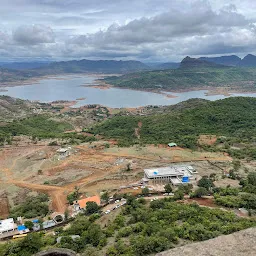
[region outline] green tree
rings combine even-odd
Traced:
[[[180,200],[184,199],[184,191],[179,189],[175,191],[174,194],[173,199],[176,200]]]
[[[252,186],[256,186],[256,172],[250,172],[247,177],[248,183],[249,184],[254,185]]]
[[[200,187],[204,187],[205,188],[209,191],[210,189],[214,187],[214,185],[211,179],[210,180],[207,176],[203,176],[198,182],[198,186]]]
[[[170,184],[171,183],[167,183],[164,187],[166,193],[171,193],[172,192],[172,188]]]
[[[142,193],[144,196],[148,196],[150,191],[149,192],[149,188],[147,187],[146,187],[142,189]]]
[[[109,194],[108,191],[106,191],[102,194],[101,195],[101,200],[107,202],[108,202],[109,198]]]
[[[191,193],[190,197],[193,198],[201,198],[203,196],[207,195],[208,193],[207,189],[203,187],[200,187],[193,192],[195,193]]]
[[[34,226],[33,222],[29,221],[25,221],[24,225],[30,230],[32,230],[33,226]]]
[[[99,211],[99,207],[96,202],[87,202],[86,207],[86,214],[90,215],[89,214],[97,213]]]

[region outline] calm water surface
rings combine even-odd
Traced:
[[[63,77],[63,76],[56,79],[45,79],[41,80],[36,84],[12,87],[6,87],[7,91],[5,92],[1,92],[1,94],[23,99],[34,100],[38,100],[42,102],[50,102],[58,100],[67,100],[71,101],[80,98],[85,98],[85,100],[79,100],[75,107],[82,106],[88,104],[99,104],[113,108],[132,107],[136,107],[150,105],[171,105],[193,98],[201,98],[211,100],[223,99],[227,97],[222,95],[206,96],[206,90],[193,91],[178,93],[168,93],[177,96],[176,98],[169,98],[164,95],[149,92],[145,92],[126,89],[110,88],[112,89],[104,90],[97,88],[92,88],[80,86],[87,84],[93,84],[97,76],[73,76]],[[231,96],[247,96],[256,97],[256,93],[244,94],[238,93]]]

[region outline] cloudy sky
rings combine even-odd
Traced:
[[[29,59],[34,60],[46,59],[61,60],[89,58],[87,59],[135,59],[148,62],[163,61],[179,61],[186,55],[195,56],[207,56],[236,54],[242,57],[248,53],[256,53],[256,1],[252,0],[139,0],[0,0],[0,61]]]

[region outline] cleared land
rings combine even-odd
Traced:
[[[119,189],[120,186],[124,186],[139,181],[143,176],[143,169],[152,167],[165,166],[172,163],[189,162],[197,168],[201,175],[210,174],[213,170],[221,175],[222,173],[221,168],[213,168],[209,161],[213,161],[225,167],[229,165],[231,158],[220,153],[212,153],[198,152],[177,148],[172,149],[161,146],[134,147],[126,148],[119,148],[110,142],[111,148],[105,148],[105,141],[89,143],[75,147],[71,156],[61,160],[57,159],[56,151],[59,147],[53,147],[45,145],[29,145],[25,147],[16,147],[6,148],[0,151],[0,160],[2,164],[2,169],[0,174],[1,182],[1,191],[7,191],[9,196],[16,197],[23,191],[17,188],[29,189],[33,191],[47,193],[50,197],[52,202],[51,207],[53,211],[64,212],[67,207],[66,195],[73,191],[75,186],[79,187],[81,192],[90,195],[98,194],[105,189],[114,191]],[[131,167],[131,171],[127,171],[128,163]],[[4,207],[4,200],[0,207]]]

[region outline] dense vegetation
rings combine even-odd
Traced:
[[[41,216],[43,217],[47,215],[49,211],[49,199],[47,195],[43,194],[40,194],[36,196],[31,196],[27,198],[25,202],[11,209],[10,217],[17,219],[17,217],[22,216],[29,219],[30,218]]]
[[[133,256],[148,255],[152,253],[156,253],[176,246],[181,240],[190,241],[203,241],[223,234],[227,234],[250,227],[255,226],[256,222],[252,220],[237,217],[234,213],[215,209],[211,209],[204,207],[200,207],[196,204],[188,205],[177,203],[171,198],[153,201],[149,204],[146,204],[145,199],[136,200],[134,197],[128,196],[127,201],[127,205],[116,218],[103,228],[96,222],[100,215],[94,214],[89,217],[83,216],[78,217],[67,229],[57,228],[58,235],[62,237],[61,242],[57,245],[55,236],[39,234],[31,234],[23,240],[6,244],[0,247],[0,255],[3,256],[11,255],[16,256],[29,256],[38,251],[48,246],[54,246],[71,249],[86,255],[106,255],[110,256],[121,255]],[[73,240],[69,235],[79,235],[80,237]]]
[[[217,67],[201,67],[192,69],[186,68],[181,68],[169,70],[153,71],[139,72],[125,75],[117,77],[110,77],[103,79],[107,83],[119,87],[138,89],[151,89],[158,90],[162,89],[167,90],[175,90],[195,88],[201,88],[209,86],[217,87],[225,85],[231,87],[237,87],[242,89],[251,88],[255,88],[256,74],[256,70],[253,68]]]
[[[198,138],[200,134],[214,134],[222,137],[217,142],[223,144],[224,150],[234,154],[241,154],[242,158],[245,151],[251,158],[256,158],[256,148],[252,146],[243,150],[239,150],[235,151],[229,150],[232,143],[239,142],[250,143],[251,146],[256,140],[256,98],[235,97],[211,102],[204,102],[195,106],[191,105],[191,109],[187,108],[173,111],[167,111],[163,114],[152,115],[148,116],[117,116],[98,125],[93,128],[92,132],[103,135],[108,138],[114,138],[119,140],[119,145],[126,146],[142,143],[143,144],[154,144],[174,142],[183,147],[194,148],[198,146]],[[135,130],[139,122],[143,123],[141,129],[139,130],[140,138],[136,137]]]
[[[76,132],[70,133],[64,133],[65,131],[73,129],[73,126],[67,122],[56,120],[49,116],[45,115],[36,115],[19,120],[15,120],[8,124],[4,125],[0,127],[0,144],[6,143],[12,143],[12,136],[22,135],[26,135],[31,136],[33,141],[36,143],[38,140],[46,138],[56,138],[69,140],[69,143],[74,144],[74,143],[95,141],[97,139],[92,136],[90,137],[75,133]],[[54,146],[58,143],[53,143]]]
[[[235,208],[245,208],[249,210],[251,214],[256,212],[256,172],[253,172],[249,173],[247,178],[240,181],[241,187],[242,185],[241,189],[228,187],[229,188],[216,188],[214,193],[215,201],[218,204],[226,207]]]

